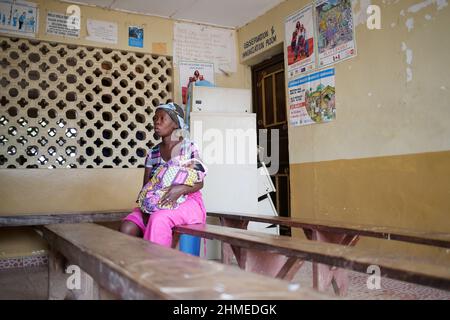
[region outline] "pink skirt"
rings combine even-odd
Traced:
[[[200,190],[196,192],[188,195],[186,200],[180,204],[178,208],[173,210],[159,210],[152,213],[148,220],[147,226],[145,226],[142,217],[142,212],[138,207],[134,208],[132,212],[123,219],[123,221],[131,221],[141,229],[144,239],[170,248],[172,244],[172,229],[174,226],[186,224],[204,224],[206,221],[206,211]]]

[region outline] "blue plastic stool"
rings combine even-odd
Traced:
[[[200,252],[201,238],[199,237],[184,234],[180,236],[180,238],[179,247],[180,251],[196,256],[200,256]]]

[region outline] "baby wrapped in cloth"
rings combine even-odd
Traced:
[[[161,199],[167,191],[170,186],[177,185],[184,185],[193,186],[195,183],[202,182],[206,174],[206,172],[200,170],[199,168],[206,168],[199,159],[188,159],[184,156],[178,156],[159,166],[156,170],[149,182],[144,185],[138,197],[138,203],[142,212],[149,214],[160,209],[176,209],[180,204],[186,200],[186,196],[184,195],[180,197],[174,202],[161,206],[159,203]],[[202,166],[200,167],[195,165],[197,161]]]

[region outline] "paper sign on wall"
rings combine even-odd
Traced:
[[[36,3],[22,1],[0,0],[0,32],[25,36],[35,37],[37,32],[38,20],[38,11]]]
[[[87,31],[88,35],[86,38],[87,40],[105,43],[117,44],[118,40],[118,25],[112,22],[87,19]]]
[[[290,121],[291,125],[295,126],[326,122],[334,120],[336,116],[335,99],[335,69],[332,68],[310,74],[288,82],[288,89]]]
[[[214,65],[216,73],[222,70],[226,72],[236,72],[237,65],[236,60],[237,51],[236,50],[236,38],[234,30],[225,29],[186,23],[175,23],[174,28],[174,42],[173,49],[174,63],[178,64],[179,61],[211,61]]]
[[[285,23],[285,41],[287,57],[286,58],[288,67],[287,72],[288,77],[291,78],[300,74],[308,72],[315,68],[314,36],[313,9],[312,5],[309,5],[286,18]]]
[[[49,34],[61,36],[75,37],[79,37],[80,33],[80,18],[74,15],[70,16],[65,15],[60,13],[48,12],[47,14],[47,18],[46,33]]]

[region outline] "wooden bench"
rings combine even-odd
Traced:
[[[339,222],[327,221],[315,219],[269,216],[249,214],[219,213],[208,212],[208,216],[219,218],[223,226],[245,229],[250,221],[282,225],[295,228],[301,228],[308,239],[322,242],[333,243],[348,246],[355,246],[359,240],[361,236],[400,241],[416,244],[426,245],[435,247],[450,248],[450,233],[424,232],[392,227],[357,224]],[[338,283],[342,284],[340,292],[344,295],[348,286],[348,277],[345,270],[332,268],[326,265],[313,262],[313,287],[320,290],[324,290],[332,284]],[[228,244],[222,245],[222,255],[224,263],[230,263],[232,251]]]
[[[53,299],[64,298],[67,293],[65,282],[68,276],[63,273],[67,262],[78,266],[94,280],[93,298],[149,299],[326,299],[324,295],[288,282],[242,271],[237,268],[206,260],[153,244],[141,239],[128,236],[102,226],[90,223],[80,224],[57,224],[40,227],[51,248],[49,263],[49,297]]]
[[[430,261],[417,260],[416,257],[405,257],[397,254],[393,255],[383,255],[374,251],[362,250],[357,248],[330,243],[304,240],[283,236],[272,235],[227,227],[210,225],[186,225],[173,228],[177,238],[181,234],[188,234],[201,237],[220,240],[230,245],[240,267],[246,270],[284,279],[290,280],[300,268],[305,260],[308,260],[326,267],[329,272],[320,274],[323,278],[318,279],[316,272],[313,284],[317,290],[326,290],[331,284],[338,295],[345,295],[348,289],[348,280],[346,272],[343,268],[358,271],[365,273],[369,265],[376,265],[380,267],[382,276],[429,286],[441,289],[450,290],[450,265],[438,265]]]
[[[351,244],[355,244],[359,237],[362,236],[401,241],[405,242],[446,248],[450,248],[450,233],[423,232],[391,227],[356,224],[319,220],[314,219],[298,218],[244,214],[224,213],[218,213],[208,212],[208,216],[219,218],[222,225],[238,228],[245,229],[250,221],[274,224],[303,229],[308,238],[312,239],[320,234],[327,235],[339,235],[339,243],[347,245]]]
[[[112,210],[108,211],[78,212],[70,213],[72,212],[64,213],[52,213],[30,214],[22,214],[6,216],[0,216],[0,227],[30,226],[63,223],[99,222],[110,222],[119,221],[129,214],[131,210]]]

